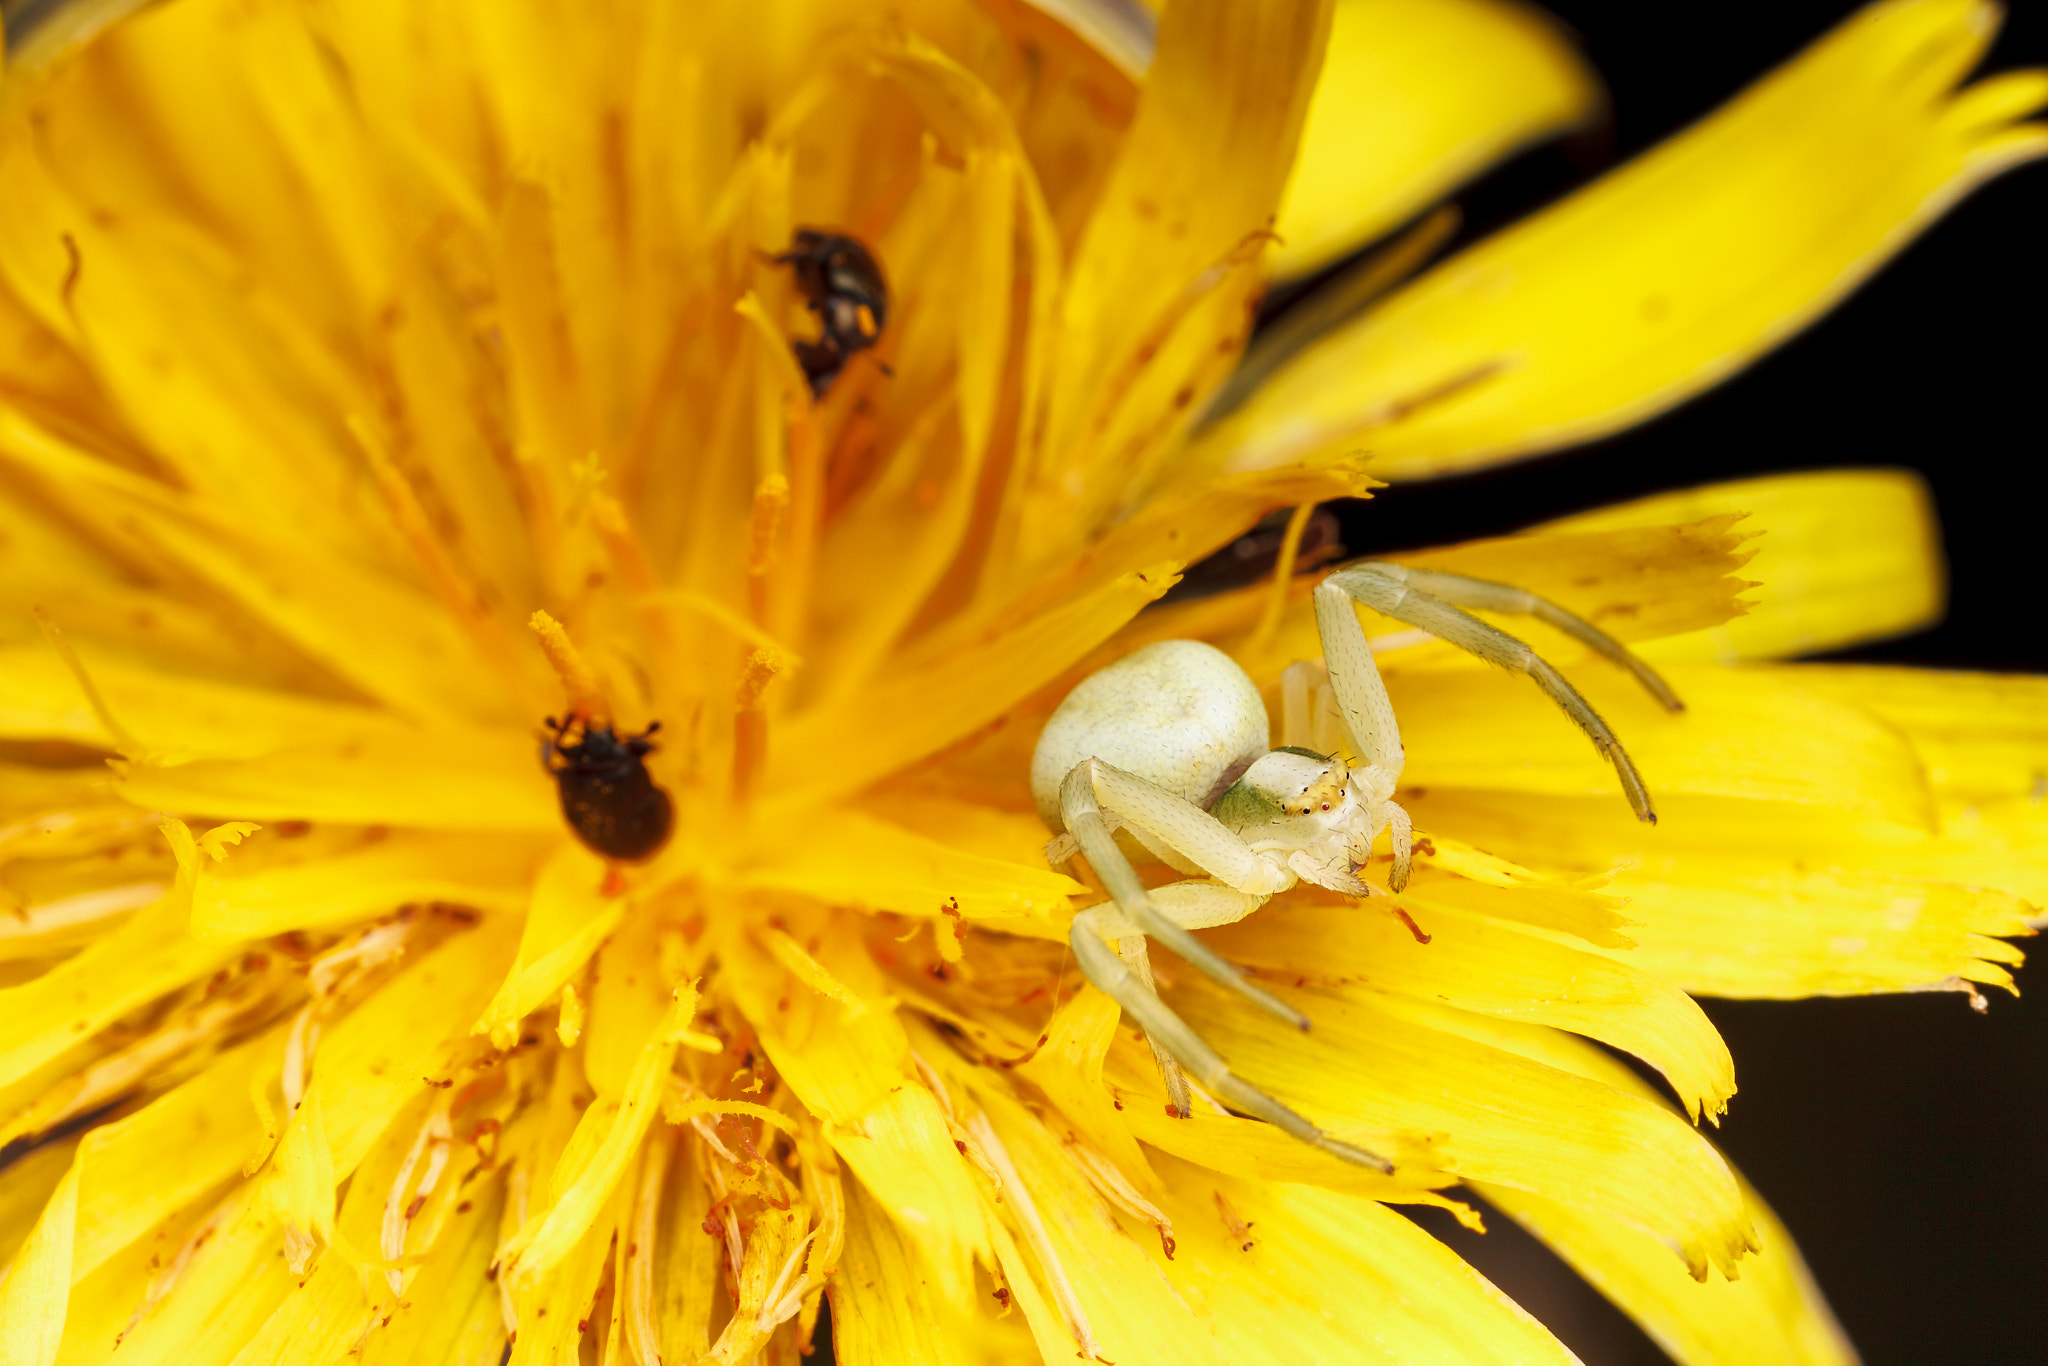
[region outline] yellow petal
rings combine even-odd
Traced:
[[[1150,1187],[1154,1181],[1151,1170],[1127,1127],[1118,1122],[1117,1109],[1121,1108],[1103,1082],[1103,1064],[1122,1012],[1116,1002],[1091,986],[1085,986],[1059,1008],[1045,1027],[1038,1050],[1016,1070],[1046,1093],[1064,1116],[1131,1181]]]
[[[1185,1162],[1164,1158],[1162,1207],[1172,1216],[1178,1248],[1165,1273],[1233,1363],[1357,1362],[1568,1363],[1577,1361],[1547,1330],[1436,1239],[1375,1201],[1305,1187],[1234,1180]],[[1249,1238],[1239,1238],[1227,1224],[1220,1200],[1249,1227]]]
[[[1755,580],[1746,614],[1707,629],[1659,640],[1641,652],[1654,661],[1736,662],[1819,652],[1917,629],[1938,619],[1944,604],[1945,572],[1934,508],[1923,480],[1904,470],[1850,470],[1777,475],[1662,494],[1550,523],[1548,532],[1591,532],[1742,513],[1739,531],[1752,536],[1742,577]]]
[[[1170,1002],[1246,1076],[1340,1135],[1404,1132],[1439,1135],[1434,1151],[1443,1168],[1466,1177],[1533,1189],[1608,1213],[1665,1239],[1702,1273],[1709,1262],[1729,1267],[1746,1245],[1747,1233],[1735,1184],[1723,1161],[1699,1135],[1668,1110],[1454,1032],[1480,1031],[1487,1017],[1446,1009],[1430,1013],[1420,1001],[1362,991],[1300,994],[1315,1027],[1308,1035],[1226,1000],[1218,990],[1191,982],[1170,993]]]
[[[1676,515],[1587,531],[1558,527],[1387,557],[1401,564],[1507,582],[1547,597],[1624,641],[1639,642],[1716,625],[1743,613],[1748,574],[1736,578],[1753,553],[1748,532],[1731,513],[1692,520]],[[1287,663],[1320,657],[1321,647],[1310,595],[1315,579],[1301,577],[1269,638],[1261,641],[1255,628],[1270,602],[1271,584],[1150,610],[1119,635],[1113,645],[1123,652],[1156,640],[1194,637],[1220,645],[1265,687],[1273,687]],[[1409,646],[1375,646],[1387,670],[1475,666],[1469,653],[1433,641]],[[1582,644],[1525,618],[1498,617],[1501,626],[1526,639],[1555,664],[1588,657]],[[1372,636],[1404,630],[1399,624],[1369,615]]]
[[[624,918],[626,899],[603,894],[606,877],[604,862],[578,845],[565,843],[556,850],[535,881],[515,964],[474,1029],[490,1035],[494,1046],[504,1050],[516,1042],[520,1020],[559,992]]]
[[[1965,990],[1968,982],[2008,985],[2021,951],[1993,936],[2027,935],[2031,906],[2010,894],[1970,884],[1973,865],[1997,870],[1997,852],[1928,831],[1795,804],[1688,797],[1661,800],[1661,823],[1651,830],[1604,798],[1545,798],[1539,817],[1519,795],[1433,791],[1415,803],[1418,819],[1455,828],[1488,847],[1562,872],[1618,870],[1609,890],[1628,897],[1634,947],[1622,959],[1693,994],[1741,997],[1796,997],[1908,990]],[[2020,855],[2038,870],[2038,853]]]
[[[555,793],[534,752],[532,738],[515,732],[384,726],[361,731],[348,737],[284,748],[248,760],[202,760],[175,766],[129,764],[119,791],[140,807],[231,812],[263,820],[301,819],[359,825],[409,826],[429,830],[508,830],[558,833],[563,823]]]
[[[259,1156],[263,1133],[249,1099],[252,1083],[275,1079],[283,1055],[284,1029],[280,1028],[213,1061],[202,1073],[132,1115],[93,1131],[86,1144],[73,1266],[73,1280],[79,1282],[158,1223],[239,1170],[252,1156]]]
[[[1075,253],[1063,296],[1043,443],[1030,479],[1021,558],[1033,563],[1084,541],[1107,521],[1133,482],[1194,415],[1196,396],[1218,380],[1245,338],[1245,305],[1263,282],[1261,233],[1269,230],[1293,156],[1328,32],[1329,5],[1316,0],[1248,6],[1194,0],[1167,11],[1134,122]]]
[[[1660,806],[1683,793],[1776,800],[1856,812],[1923,829],[1933,824],[1932,802],[1917,758],[1905,740],[1869,714],[1807,691],[1778,674],[1685,666],[1662,671],[1686,706],[1683,713],[1667,714],[1620,672],[1602,662],[1572,669],[1571,680],[1619,735]],[[1529,680],[1495,671],[1447,670],[1400,674],[1388,669],[1388,684],[1409,756],[1403,786],[1574,795],[1613,791],[1615,804],[1625,810],[1611,767],[1587,739]]]
[[[1170,1335],[1172,1360],[1187,1363],[1220,1363],[1223,1359],[1207,1324],[1187,1313],[1185,1303],[1146,1247],[1125,1233],[1061,1144],[1025,1107],[990,1085],[975,1094],[1044,1227],[1051,1252],[1085,1314],[1099,1359],[1141,1361],[1159,1352],[1162,1332]],[[1005,1180],[1004,1203],[1015,1218],[1021,1197]],[[1040,1280],[1051,1280],[1052,1272],[1040,1261]]]
[[[1412,479],[1495,463],[1583,441],[1634,424],[1720,381],[1824,312],[1976,184],[2048,150],[2048,129],[2013,122],[2048,99],[2048,85],[2033,71],[1995,76],[1958,95],[1952,89],[1989,43],[1997,12],[1982,0],[1881,0],[1700,124],[1576,195],[1448,262],[1298,356],[1201,442],[1202,460],[1228,470],[1270,467],[1336,448],[1369,449],[1375,474]]]
[[[600,1097],[614,1100],[623,1096],[649,1035],[661,1020],[668,1003],[668,990],[660,972],[660,921],[654,914],[627,917],[597,955],[588,1024],[583,1037],[583,1070]]]
[[[198,941],[189,931],[193,879],[197,872],[197,849],[192,846],[189,856],[181,850],[178,887],[113,932],[39,977],[0,991],[0,1085],[18,1079],[130,1011],[205,974],[236,953],[233,943]],[[173,820],[166,829],[182,833],[185,827]]]
[[[1323,64],[1277,225],[1283,244],[1275,258],[1276,275],[1304,275],[1412,217],[1490,163],[1517,149],[1588,119],[1602,104],[1597,78],[1558,24],[1540,11],[1505,0],[1338,0]]]
[[[1232,961],[1328,986],[1353,981],[1482,1013],[1564,1028],[1633,1053],[1664,1073],[1693,1119],[1721,1114],[1735,1088],[1734,1066],[1725,1045],[1700,1008],[1684,994],[1622,961],[1617,962],[1448,910],[1423,913],[1416,920],[1431,941],[1422,944],[1376,899],[1351,906],[1299,898],[1211,936]]]
[[[1121,575],[1099,589],[1000,634],[933,657],[907,662],[841,705],[801,713],[771,733],[769,782],[796,800],[812,801],[853,791],[973,732],[1049,681],[1175,583],[1178,565],[1156,565]]]
[[[1068,876],[1045,869],[1041,853],[1036,867],[974,856],[857,812],[838,810],[805,820],[804,838],[792,841],[779,831],[762,855],[749,861],[737,880],[740,886],[802,893],[833,905],[858,910],[889,911],[929,918],[945,914],[974,919],[1004,916],[1049,917],[1068,908],[1069,898],[1086,889]]]
[[[1865,709],[1904,734],[1925,765],[1928,780],[1946,816],[1967,806],[2022,802],[2041,807],[2048,794],[2040,791],[2042,773],[2048,769],[2048,678],[1875,666],[1807,665],[1785,668],[1780,674],[1803,689]]]
[[[76,1136],[42,1143],[16,1157],[0,1175],[0,1266],[10,1262],[37,1222],[45,1206],[71,1168],[80,1139]]]
[[[16,1255],[0,1288],[0,1362],[7,1366],[53,1366],[57,1358],[65,1320],[65,1307],[72,1277],[72,1247],[78,1185],[76,1165],[61,1180],[23,1249]]]
[[[1754,1189],[1742,1182],[1745,1207],[1758,1232],[1762,1250],[1744,1259],[1740,1279],[1695,1283],[1672,1259],[1667,1248],[1647,1235],[1596,1214],[1523,1191],[1480,1185],[1480,1193],[1547,1244],[1581,1275],[1633,1318],[1680,1366],[1743,1366],[1763,1359],[1795,1366],[1853,1366],[1859,1359],[1820,1294],[1790,1236]]]
[[[869,1007],[849,1021],[838,1004],[801,986],[775,959],[738,932],[720,950],[729,985],[782,1078],[820,1121],[833,1148],[895,1220],[914,1233],[942,1295],[959,1303],[968,1294],[967,1258],[985,1247],[985,1235],[966,1162],[955,1147],[942,1110],[913,1065],[904,1028],[887,1006],[879,973],[845,921],[821,923],[816,959]],[[792,931],[807,935],[791,916]]]
[[[520,1282],[538,1279],[553,1270],[597,1221],[600,1209],[611,1200],[655,1117],[676,1049],[675,1034],[686,1027],[697,1003],[694,989],[679,994],[643,1046],[623,1094],[617,1101],[600,1101],[586,1109],[572,1138],[550,1176],[549,1204],[501,1250],[502,1265]]]
[[[525,904],[527,887],[544,845],[537,839],[503,835],[429,834],[401,831],[339,855],[244,871],[241,859],[202,868],[194,896],[191,930],[201,938],[243,940],[357,921],[410,904],[444,903],[514,913]]]
[[[468,715],[503,717],[508,695],[499,688],[478,686],[471,640],[436,599],[389,573],[371,570],[278,530],[285,522],[237,519],[221,508],[82,452],[36,428],[11,409],[0,405],[0,465],[18,470],[64,510],[113,545],[136,545],[239,608],[248,618],[360,690],[391,705],[398,713],[441,722]],[[372,649],[365,649],[364,623],[375,623]]]
[[[989,1323],[957,1321],[946,1303],[932,1294],[914,1249],[884,1211],[857,1183],[848,1188],[846,1242],[837,1273],[827,1286],[832,1306],[832,1344],[836,1361],[849,1366],[896,1366],[900,1363],[963,1363],[984,1358],[969,1350],[969,1341],[989,1331]]]

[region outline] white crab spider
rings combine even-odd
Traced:
[[[1188,930],[1235,922],[1301,879],[1356,896],[1378,891],[1357,876],[1381,830],[1391,832],[1394,891],[1406,885],[1411,855],[1410,818],[1392,799],[1404,763],[1398,725],[1352,600],[1534,679],[1613,763],[1638,818],[1655,822],[1647,790],[1612,731],[1561,675],[1522,642],[1461,610],[1461,606],[1534,615],[1625,667],[1669,710],[1682,708],[1672,690],[1650,668],[1593,625],[1522,589],[1457,575],[1369,561],[1332,573],[1313,592],[1325,667],[1296,662],[1283,675],[1283,747],[1269,750],[1269,723],[1259,692],[1241,668],[1212,646],[1187,640],[1153,643],[1082,681],[1048,720],[1033,757],[1032,792],[1040,814],[1057,835],[1046,848],[1054,867],[1084,853],[1112,900],[1077,913],[1069,937],[1082,973],[1145,1029],[1178,1114],[1192,1112],[1186,1071],[1223,1102],[1348,1160],[1389,1172],[1388,1160],[1335,1138],[1238,1076],[1153,990],[1144,936],[1159,937],[1196,968],[1305,1030],[1308,1019],[1247,979]],[[1174,869],[1197,876],[1148,891],[1114,837],[1120,827]]]

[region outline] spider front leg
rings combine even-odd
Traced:
[[[1141,981],[1108,946],[1097,927],[1098,915],[1107,907],[1095,907],[1077,914],[1070,937],[1080,969],[1090,982],[1118,1002],[1119,1006],[1207,1090],[1233,1108],[1271,1123],[1294,1137],[1349,1161],[1386,1173],[1394,1171],[1390,1160],[1331,1136],[1298,1113],[1232,1073],[1224,1059]]]
[[[1559,627],[1625,667],[1669,710],[1683,707],[1666,683],[1619,642],[1577,616],[1526,591],[1493,582],[1379,562],[1370,562],[1334,572],[1315,591],[1316,614],[1340,707],[1359,742],[1372,746],[1378,727],[1391,724],[1391,709],[1349,599],[1430,633],[1486,661],[1531,677],[1589,737],[1613,765],[1637,818],[1655,824],[1656,817],[1646,786],[1611,728],[1557,670],[1522,641],[1466,613],[1459,605],[1527,614]],[[1352,687],[1360,699],[1355,715],[1346,687],[1360,651],[1370,671],[1370,687]],[[1391,743],[1398,772],[1399,740],[1396,732]],[[1384,721],[1372,708],[1384,706]]]
[[[1221,822],[1195,804],[1093,758],[1076,765],[1060,787],[1062,822],[1112,897],[1112,906],[1091,907],[1076,915],[1069,938],[1083,975],[1137,1021],[1151,1043],[1227,1104],[1275,1124],[1290,1134],[1345,1159],[1387,1172],[1393,1168],[1385,1159],[1326,1134],[1301,1115],[1232,1073],[1220,1055],[1156,996],[1142,967],[1135,971],[1109,944],[1137,933],[1159,937],[1195,967],[1305,1031],[1308,1019],[1254,984],[1175,922],[1224,923],[1248,913],[1296,880],[1289,868],[1257,853]],[[1161,890],[1161,898],[1182,915],[1170,917],[1148,892],[1114,840],[1112,821],[1133,827],[1214,876],[1222,885],[1183,882]],[[1174,1106],[1185,1118],[1189,1108],[1170,1068],[1161,1065]]]

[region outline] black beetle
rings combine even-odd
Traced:
[[[810,311],[820,319],[821,335],[817,341],[795,340],[791,346],[816,398],[821,397],[855,354],[876,344],[886,321],[889,289],[874,255],[856,238],[799,228],[788,251],[770,259],[794,269],[796,285]]]
[[[580,840],[595,853],[610,859],[632,863],[651,857],[665,844],[673,827],[673,807],[669,795],[652,781],[644,759],[655,747],[648,738],[660,728],[657,721],[639,735],[617,735],[610,724],[582,720],[582,737],[574,744],[563,743],[566,734],[581,719],[571,714],[560,720],[545,718],[554,735],[542,742],[542,761],[557,782],[563,815]]]

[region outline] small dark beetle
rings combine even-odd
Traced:
[[[633,862],[652,857],[668,839],[673,825],[673,808],[669,795],[654,783],[643,760],[655,747],[648,738],[660,727],[657,721],[639,735],[618,736],[609,724],[582,721],[583,735],[575,744],[562,743],[579,718],[572,716],[545,719],[554,734],[542,742],[542,762],[556,779],[564,817],[581,841],[594,852],[613,860]]]
[[[822,327],[818,341],[795,340],[791,346],[816,398],[822,396],[853,355],[876,344],[885,323],[888,306],[888,287],[878,263],[866,247],[854,238],[799,228],[790,250],[771,259],[794,269],[796,286]]]

